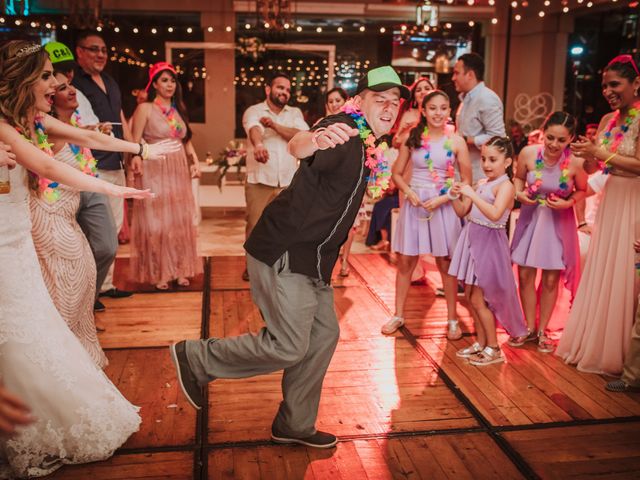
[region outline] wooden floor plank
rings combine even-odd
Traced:
[[[132,279],[130,269],[130,259],[126,257],[118,257],[115,261],[113,279],[113,283],[119,290],[130,291],[138,293],[146,293],[155,292],[160,293],[157,289],[155,285],[147,283],[139,283]],[[204,285],[204,278],[202,272],[196,276],[190,279],[190,285],[185,287],[178,286],[175,281],[169,283],[169,288],[168,292],[202,292]],[[205,259],[201,257],[203,264],[203,269]]]
[[[468,411],[445,386],[421,356],[403,339],[380,338],[377,343],[367,339],[360,341],[346,341],[339,344],[324,382],[317,427],[339,435],[381,434],[390,431],[413,431],[476,427],[477,423]],[[268,439],[270,435],[270,426],[281,399],[281,373],[238,380],[216,380],[210,386],[210,443]],[[244,408],[248,404],[254,404],[251,410]],[[353,357],[359,358],[355,365]],[[261,398],[257,405],[255,398]]]
[[[46,479],[74,480],[161,480],[189,480],[193,478],[193,453],[187,452],[164,452],[160,453],[117,455],[103,462],[74,466],[65,466]]]
[[[158,294],[142,293],[120,299],[102,298],[107,311],[96,314],[96,318],[107,330],[98,334],[99,339],[103,348],[121,348],[167,346],[182,339],[196,339],[201,337],[202,309],[202,293],[196,292],[179,292]]]
[[[156,349],[111,351],[107,352],[110,363],[105,372],[116,386],[129,401],[141,408],[142,423],[140,429],[125,443],[124,448],[142,448],[193,444],[195,440],[196,412],[188,403],[181,391],[175,377],[175,371],[166,348]]]
[[[640,478],[640,422],[631,422],[606,425],[590,425],[509,432],[503,433],[506,439],[533,468],[537,474],[546,479],[596,478],[600,479],[621,478]]]

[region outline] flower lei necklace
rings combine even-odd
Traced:
[[[37,180],[38,188],[39,192],[47,202],[51,204],[56,202],[60,196],[60,192],[58,188],[59,184],[55,182],[38,175],[34,172],[29,171],[29,175],[33,178]],[[34,130],[36,134],[36,140],[35,145],[46,154],[53,158],[54,154],[52,150],[53,145],[49,143],[42,120],[42,116],[37,116],[34,120]],[[16,126],[16,130],[28,141],[33,144],[34,142],[28,133],[25,132],[20,128]]]
[[[69,146],[75,158],[79,168],[82,172],[88,175],[97,177],[97,173],[96,160],[92,154],[91,150],[85,147],[81,147],[68,143]],[[80,116],[77,110],[75,111],[70,118],[70,124],[75,127],[80,128]]]
[[[160,109],[166,120],[169,126],[171,132],[170,136],[173,138],[181,138],[183,127],[182,123],[176,118],[177,111],[174,104],[167,108],[157,98],[153,101]]]
[[[450,137],[446,137],[443,147],[446,152],[447,163],[446,168],[447,177],[446,179],[440,188],[440,195],[446,194],[453,184],[455,179],[455,172],[453,164],[453,152],[451,146],[451,141]],[[434,183],[439,186],[440,178],[434,167],[433,160],[431,157],[431,149],[429,131],[428,126],[425,126],[421,137],[422,142],[420,147],[425,150],[425,155],[424,157]]]
[[[612,132],[615,127],[620,116],[620,110],[616,111],[606,128],[601,141],[601,146],[612,153],[616,153],[620,144],[623,140],[624,136],[637,116],[639,112],[640,105],[635,104],[629,111],[618,131],[611,141]],[[600,168],[604,174],[608,174],[611,170],[601,159],[598,163]]]
[[[388,148],[387,142],[382,142],[377,146],[375,145],[376,139],[371,130],[368,126],[361,111],[357,109],[352,101],[348,101],[343,107],[343,111],[349,115],[355,122],[359,131],[359,135],[365,146],[366,157],[365,164],[370,170],[370,174],[367,178],[367,189],[372,198],[377,198],[382,195],[382,192],[388,188],[389,183],[389,179],[391,175],[388,163],[385,158],[384,153]]]
[[[546,198],[538,193],[543,183],[542,177],[542,173],[545,167],[543,153],[543,149],[542,147],[538,149],[538,153],[535,162],[535,168],[534,172],[535,180],[528,188],[528,196],[533,199],[535,199],[542,205],[546,205]],[[566,149],[560,162],[560,168],[559,185],[560,189],[564,194],[569,190],[568,180],[570,157]]]

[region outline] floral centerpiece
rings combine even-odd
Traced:
[[[218,187],[222,190],[222,182],[230,168],[235,168],[237,173],[240,174],[242,167],[246,166],[246,149],[243,142],[235,140],[231,140],[228,145],[220,153],[217,159],[213,163],[217,168],[214,173],[218,174]]]

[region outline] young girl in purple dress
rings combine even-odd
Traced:
[[[538,341],[538,351],[545,353],[553,352],[554,345],[545,332],[557,300],[559,279],[562,273],[565,286],[571,291],[572,299],[575,294],[580,277],[579,264],[579,247],[574,209],[574,205],[585,197],[588,176],[582,167],[583,160],[572,156],[568,147],[575,133],[576,119],[566,112],[554,112],[545,121],[542,127],[544,144],[527,146],[520,152],[515,181],[517,198],[522,204],[512,243],[512,261],[518,265],[520,296],[528,328],[527,336],[520,338],[510,338],[508,343],[513,346],[519,346],[528,341]],[[542,270],[541,282],[537,293],[535,282],[538,268]],[[539,323],[536,334],[536,313],[539,298]]]
[[[483,366],[504,361],[496,335],[496,319],[512,337],[526,336],[526,329],[513,274],[508,242],[505,230],[510,212],[513,207],[515,189],[508,176],[507,169],[512,163],[513,147],[508,137],[493,137],[481,149],[482,169],[487,178],[479,181],[475,191],[468,183],[456,183],[450,191],[452,197],[460,197],[452,202],[453,208],[460,217],[467,215],[467,222],[461,232],[451,262],[449,273],[465,284],[465,293],[469,301],[477,332],[477,342],[456,352],[459,357],[468,358],[472,365]]]
[[[398,253],[398,268],[396,276],[396,312],[382,328],[382,333],[391,334],[404,324],[404,309],[412,274],[420,255],[429,254],[434,256],[443,281],[448,313],[448,338],[453,340],[462,337],[456,314],[457,280],[448,274],[450,259],[461,230],[461,223],[450,204],[451,198],[447,194],[454,182],[456,166],[463,181],[471,183],[471,168],[466,144],[460,136],[449,131],[447,123],[450,113],[450,104],[448,96],[443,91],[433,90],[423,98],[420,121],[412,130],[406,143],[401,146],[398,158],[392,167],[393,179],[399,190],[407,196],[400,210],[392,245],[392,250]],[[402,176],[409,161],[412,168],[411,180],[408,184]]]

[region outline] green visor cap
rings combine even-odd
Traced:
[[[392,88],[399,88],[401,97],[407,101],[410,97],[410,91],[407,87],[403,85],[398,75],[391,66],[383,66],[371,70],[359,81],[356,94],[366,89],[368,89],[379,92],[391,89]]]
[[[44,47],[49,55],[52,64],[69,61],[74,61],[74,57],[71,51],[67,46],[62,43],[58,42],[48,42]]]

